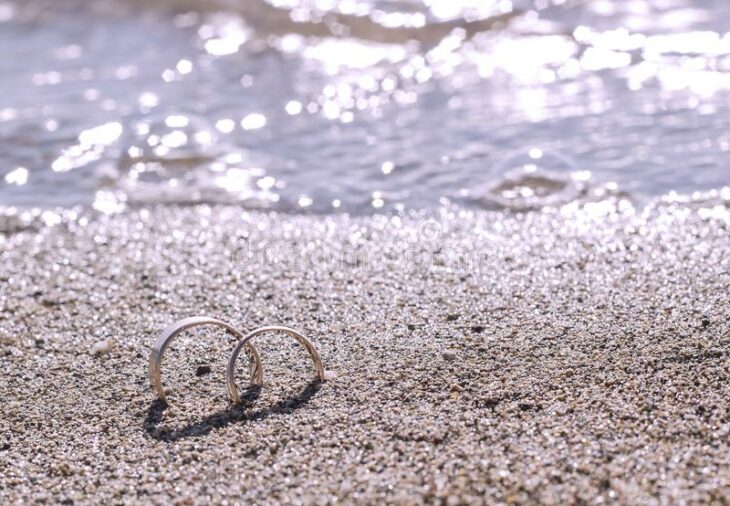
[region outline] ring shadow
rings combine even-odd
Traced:
[[[213,429],[222,428],[234,423],[251,422],[263,420],[274,414],[290,413],[302,407],[311,400],[321,387],[321,381],[317,379],[310,382],[295,396],[282,400],[267,408],[251,412],[245,412],[245,408],[249,407],[260,395],[261,387],[250,387],[242,397],[242,404],[219,411],[205,417],[199,421],[191,423],[183,427],[171,429],[158,427],[164,412],[168,407],[164,401],[157,399],[148,408],[143,427],[148,436],[158,441],[173,442],[192,437],[200,437],[209,434]]]

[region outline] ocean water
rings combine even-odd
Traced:
[[[624,198],[639,202],[673,193],[686,195],[730,186],[730,6],[726,0],[381,0],[165,0],[157,3],[132,0],[0,0],[0,207],[21,209],[87,206],[109,214],[133,206],[163,203],[235,203],[244,207],[320,213],[345,212],[358,214],[430,208],[449,202],[475,208],[526,209],[587,199]]]

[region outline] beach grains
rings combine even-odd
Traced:
[[[41,229],[16,232],[0,245],[0,258],[15,270],[0,275],[0,358],[3,373],[0,377],[0,504],[68,503],[151,504],[193,503],[238,504],[425,504],[722,503],[730,494],[728,339],[730,335],[730,232],[687,204],[679,203],[635,213],[600,215],[580,212],[511,214],[467,212],[451,215],[449,239],[461,256],[479,261],[437,267],[427,260],[433,246],[418,237],[420,217],[403,217],[395,229],[389,219],[351,216],[286,215],[222,206],[159,207]],[[243,406],[232,406],[226,392],[224,369],[232,341],[213,328],[181,335],[161,372],[166,393],[176,407],[164,407],[149,385],[148,352],[159,333],[175,319],[196,314],[218,314],[245,330],[283,320],[304,328],[331,369],[316,383],[310,358],[298,342],[284,337],[256,341],[264,366],[264,387],[250,389]],[[59,291],[58,304],[34,305],[35,289],[51,258],[63,258],[43,292]],[[393,259],[358,254],[385,249],[405,252]],[[221,347],[207,355],[209,341]],[[242,369],[237,381],[248,383]]]
[[[91,355],[102,355],[111,352],[114,346],[114,342],[110,339],[105,339],[94,343],[91,349]]]
[[[450,349],[448,350],[443,351],[442,356],[445,360],[450,361],[454,361],[457,357],[457,353],[453,350]]]

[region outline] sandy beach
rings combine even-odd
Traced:
[[[0,0],[0,148],[0,506],[36,504],[394,505],[730,505],[730,4],[727,0],[157,0]],[[265,333],[253,340],[262,362],[263,386],[249,388],[246,357],[238,358],[235,380],[245,401],[232,405],[226,389],[227,361],[245,333],[271,325],[294,328],[313,342],[325,367],[289,334]],[[152,389],[148,367],[154,343],[177,320],[196,316],[215,317],[233,327],[188,329],[167,350]]]
[[[0,397],[0,500],[3,504],[52,503],[216,503],[220,504],[427,503],[705,503],[726,504],[730,498],[730,239],[727,201],[653,205],[641,213],[623,204],[598,204],[518,215],[454,210],[404,217],[306,216],[244,211],[234,207],[163,207],[106,217],[65,217],[55,226],[4,223],[0,302]],[[224,366],[234,343],[213,332],[191,333],[163,362],[163,381],[182,396],[175,410],[157,403],[146,376],[149,347],[166,324],[194,314],[216,315],[246,330],[276,322],[302,329],[316,344],[333,379],[317,385],[305,351],[279,335],[257,341],[265,369],[265,388],[242,408],[229,408],[225,395]],[[238,382],[246,382],[242,363]]]

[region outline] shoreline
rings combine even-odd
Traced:
[[[7,408],[0,421],[0,502],[11,504],[33,501],[159,503],[204,501],[241,503],[282,502],[512,503],[621,502],[720,502],[730,495],[730,212],[727,200],[666,203],[637,211],[609,202],[517,214],[447,209],[418,216],[362,217],[278,214],[223,206],[158,207],[13,231],[0,240],[3,291],[0,303],[0,353],[4,372],[0,392]],[[266,382],[262,395],[244,410],[228,410],[220,369],[230,342],[203,349],[192,339],[166,370],[196,397],[185,412],[164,409],[156,403],[146,375],[147,348],[171,321],[195,314],[220,316],[246,329],[277,323],[302,328],[315,343],[333,380],[311,386],[311,366],[304,351],[278,338],[261,342]],[[199,352],[210,353],[213,372],[200,381],[190,372]],[[108,353],[92,354],[93,345],[108,338],[113,347]]]

